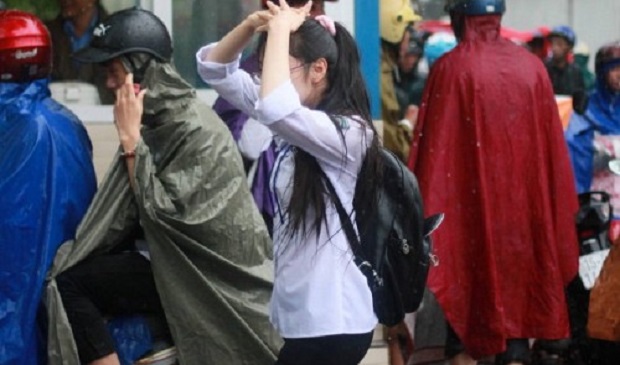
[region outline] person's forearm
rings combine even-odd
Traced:
[[[263,62],[263,69],[261,77],[260,97],[263,98],[270,94],[275,89],[290,79],[289,64],[289,51],[290,27],[287,23],[272,21],[269,26],[268,34]]]
[[[236,60],[238,56],[250,42],[254,34],[255,30],[248,20],[245,20],[236,27],[225,36],[221,40],[209,53],[205,60],[206,61],[221,63],[229,63]]]

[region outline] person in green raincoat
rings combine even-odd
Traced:
[[[584,81],[585,92],[590,93],[594,89],[595,83],[595,76],[589,69],[590,52],[588,46],[583,42],[578,42],[573,51],[574,57],[574,62],[581,71]]]
[[[81,62],[102,63],[106,68],[107,87],[116,91],[114,115],[120,142],[119,156],[112,164],[73,240],[62,245],[49,274],[46,299],[49,316],[48,356],[50,364],[118,364],[119,360],[111,338],[106,329],[104,317],[141,313],[165,317],[177,350],[179,364],[273,364],[281,341],[269,322],[267,308],[273,284],[272,244],[248,188],[240,156],[228,130],[211,109],[198,100],[192,87],[180,77],[170,62],[172,51],[170,36],[162,22],[150,12],[138,9],[128,9],[112,15],[96,27],[91,45],[73,56]]]

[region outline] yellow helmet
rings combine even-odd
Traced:
[[[380,24],[381,38],[390,43],[396,43],[400,42],[407,26],[411,23],[423,19],[418,15],[417,15],[411,6],[410,0],[380,0],[380,14],[381,12]]]

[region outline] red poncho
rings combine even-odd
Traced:
[[[556,339],[569,337],[569,328],[564,286],[576,275],[578,264],[578,246],[573,218],[578,206],[571,167],[551,84],[541,61],[520,47],[499,36],[500,16],[466,17],[464,37],[455,49],[436,62],[427,84],[410,156],[410,166],[419,180],[427,214],[442,212],[446,213],[445,223],[434,235],[434,251],[440,259],[439,265],[431,270],[428,285],[437,298],[449,322],[465,346],[467,353],[476,358],[504,352],[506,338],[539,338]]]

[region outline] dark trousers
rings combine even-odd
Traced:
[[[164,314],[154,281],[153,275],[149,261],[137,252],[126,252],[122,253],[103,255],[86,260],[58,276],[57,281],[58,288],[71,326],[78,350],[81,362],[88,363],[115,352],[114,344],[105,324],[105,317],[139,314],[144,314],[164,318]]]
[[[311,338],[291,339],[284,339],[285,343],[280,352],[276,365],[356,365],[360,363],[366,354],[370,346],[372,340],[373,332],[365,334],[337,335]]]

